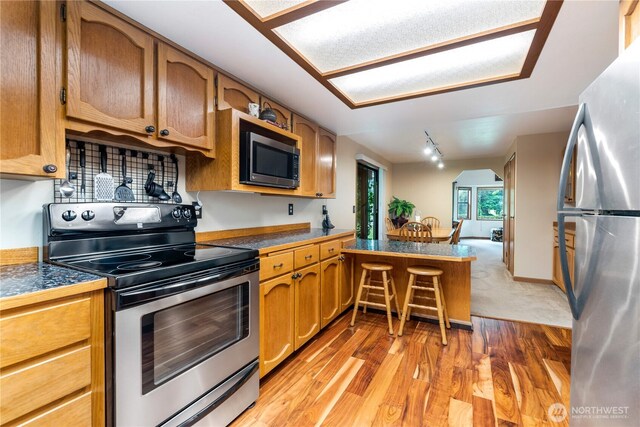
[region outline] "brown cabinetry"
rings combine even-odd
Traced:
[[[56,70],[59,54],[57,33],[60,29],[56,2],[1,1],[0,6],[0,173],[4,176],[14,175],[44,177],[64,177],[64,130],[57,118],[60,111],[59,92]]]
[[[104,425],[104,364],[103,289],[94,291],[43,301],[41,297],[35,297],[31,303],[28,296],[18,304],[2,302],[0,313],[0,388],[0,408],[3,423],[26,425]]]
[[[354,257],[350,255],[339,255],[340,265],[339,273],[340,309],[341,312],[353,305],[355,300],[355,293],[353,276],[354,274]],[[345,247],[354,242],[354,239],[350,238],[348,239],[344,239],[340,241],[341,247]]]
[[[319,197],[326,198],[335,198],[335,184],[336,162],[336,136],[333,134],[321,128],[319,132],[318,145],[317,172],[317,186]]]
[[[300,195],[312,197],[335,198],[336,139],[335,135],[321,128],[317,124],[294,114],[293,119],[293,132],[301,137],[300,170]]]
[[[219,111],[232,108],[240,111],[244,113],[248,113],[248,104],[251,103],[259,104],[260,99],[260,95],[256,92],[228,77],[222,74],[218,74],[217,83],[217,103]]]
[[[294,351],[294,288],[293,280],[290,273],[277,278],[269,280],[260,284],[260,375],[263,376],[270,371]]]
[[[554,283],[564,291],[566,292],[560,261],[560,253],[557,227],[554,227],[554,237],[553,260],[553,270],[552,279]],[[574,268],[575,249],[574,242],[575,236],[573,230],[566,230],[565,240],[567,257],[570,278],[573,282]]]
[[[295,285],[295,332],[294,336],[295,348],[297,350],[317,333],[321,329],[320,318],[320,268],[317,263],[296,272]]]
[[[320,287],[321,303],[321,327],[323,328],[331,322],[341,312],[340,295],[340,268],[341,264],[338,255],[322,262],[320,267],[321,273]]]

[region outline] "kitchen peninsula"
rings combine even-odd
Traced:
[[[395,281],[400,306],[403,306],[408,279],[407,267],[415,265],[422,265],[443,269],[442,281],[450,322],[457,327],[471,329],[470,301],[471,293],[471,261],[476,259],[475,248],[463,245],[428,244],[387,240],[368,240],[358,239],[341,249],[342,254],[354,256],[354,277],[356,282],[362,273],[361,262],[383,262],[393,265],[392,275]],[[415,309],[415,315],[434,318],[419,309]]]

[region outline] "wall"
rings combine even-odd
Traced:
[[[502,177],[504,161],[502,157],[493,158],[456,160],[445,160],[445,169],[439,169],[434,165],[426,160],[418,163],[402,164],[394,164],[391,195],[411,201],[421,213],[422,217],[433,216],[439,219],[442,225],[449,225],[452,220],[452,182],[465,170],[490,169]],[[387,202],[391,199],[387,197]]]
[[[465,170],[455,179],[456,183],[456,189],[459,187],[466,187],[471,188],[470,219],[464,221],[461,232],[461,237],[478,237],[491,238],[491,229],[504,226],[502,220],[495,221],[477,220],[477,191],[479,187],[503,187],[503,181],[496,181],[494,171],[486,168],[481,170]],[[454,206],[454,218],[457,218],[457,202]]]
[[[513,147],[509,150],[507,160],[512,152],[516,152],[515,241],[514,276],[547,280],[552,280],[553,232],[552,224],[556,219],[557,194],[561,165],[569,132],[554,133],[517,136]]]
[[[249,193],[221,192],[201,192],[199,196],[204,206],[203,217],[198,226],[197,231],[204,231],[306,222],[310,222],[312,227],[321,227],[322,215],[321,205],[327,204],[333,224],[338,228],[355,229],[355,214],[351,211],[355,201],[356,154],[363,154],[387,166],[386,177],[386,188],[390,189],[391,165],[374,153],[345,137],[337,137],[337,199],[321,200],[271,196],[265,196]],[[0,179],[0,249],[36,246],[41,246],[43,242],[42,229],[42,204],[53,202],[53,181],[25,181]],[[190,203],[196,200],[196,193],[186,193],[184,185],[184,157],[178,156],[180,163],[179,191],[183,198],[183,203]],[[288,203],[294,203],[294,216],[288,215]],[[388,199],[390,195],[384,194],[384,200]]]

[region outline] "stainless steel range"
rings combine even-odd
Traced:
[[[44,211],[46,243],[44,257],[49,262],[105,276],[109,283],[106,300],[106,338],[107,426],[210,426],[227,425],[258,398],[258,355],[259,351],[258,318],[259,262],[255,250],[196,244],[194,229],[196,223],[194,207],[184,205],[120,203],[45,204]]]

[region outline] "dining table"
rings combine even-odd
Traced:
[[[452,235],[455,230],[454,228],[446,227],[441,227],[439,228],[432,228],[431,232],[432,234],[432,242],[441,242],[450,240]],[[387,240],[402,240],[400,236],[400,228],[392,230],[387,231]]]

